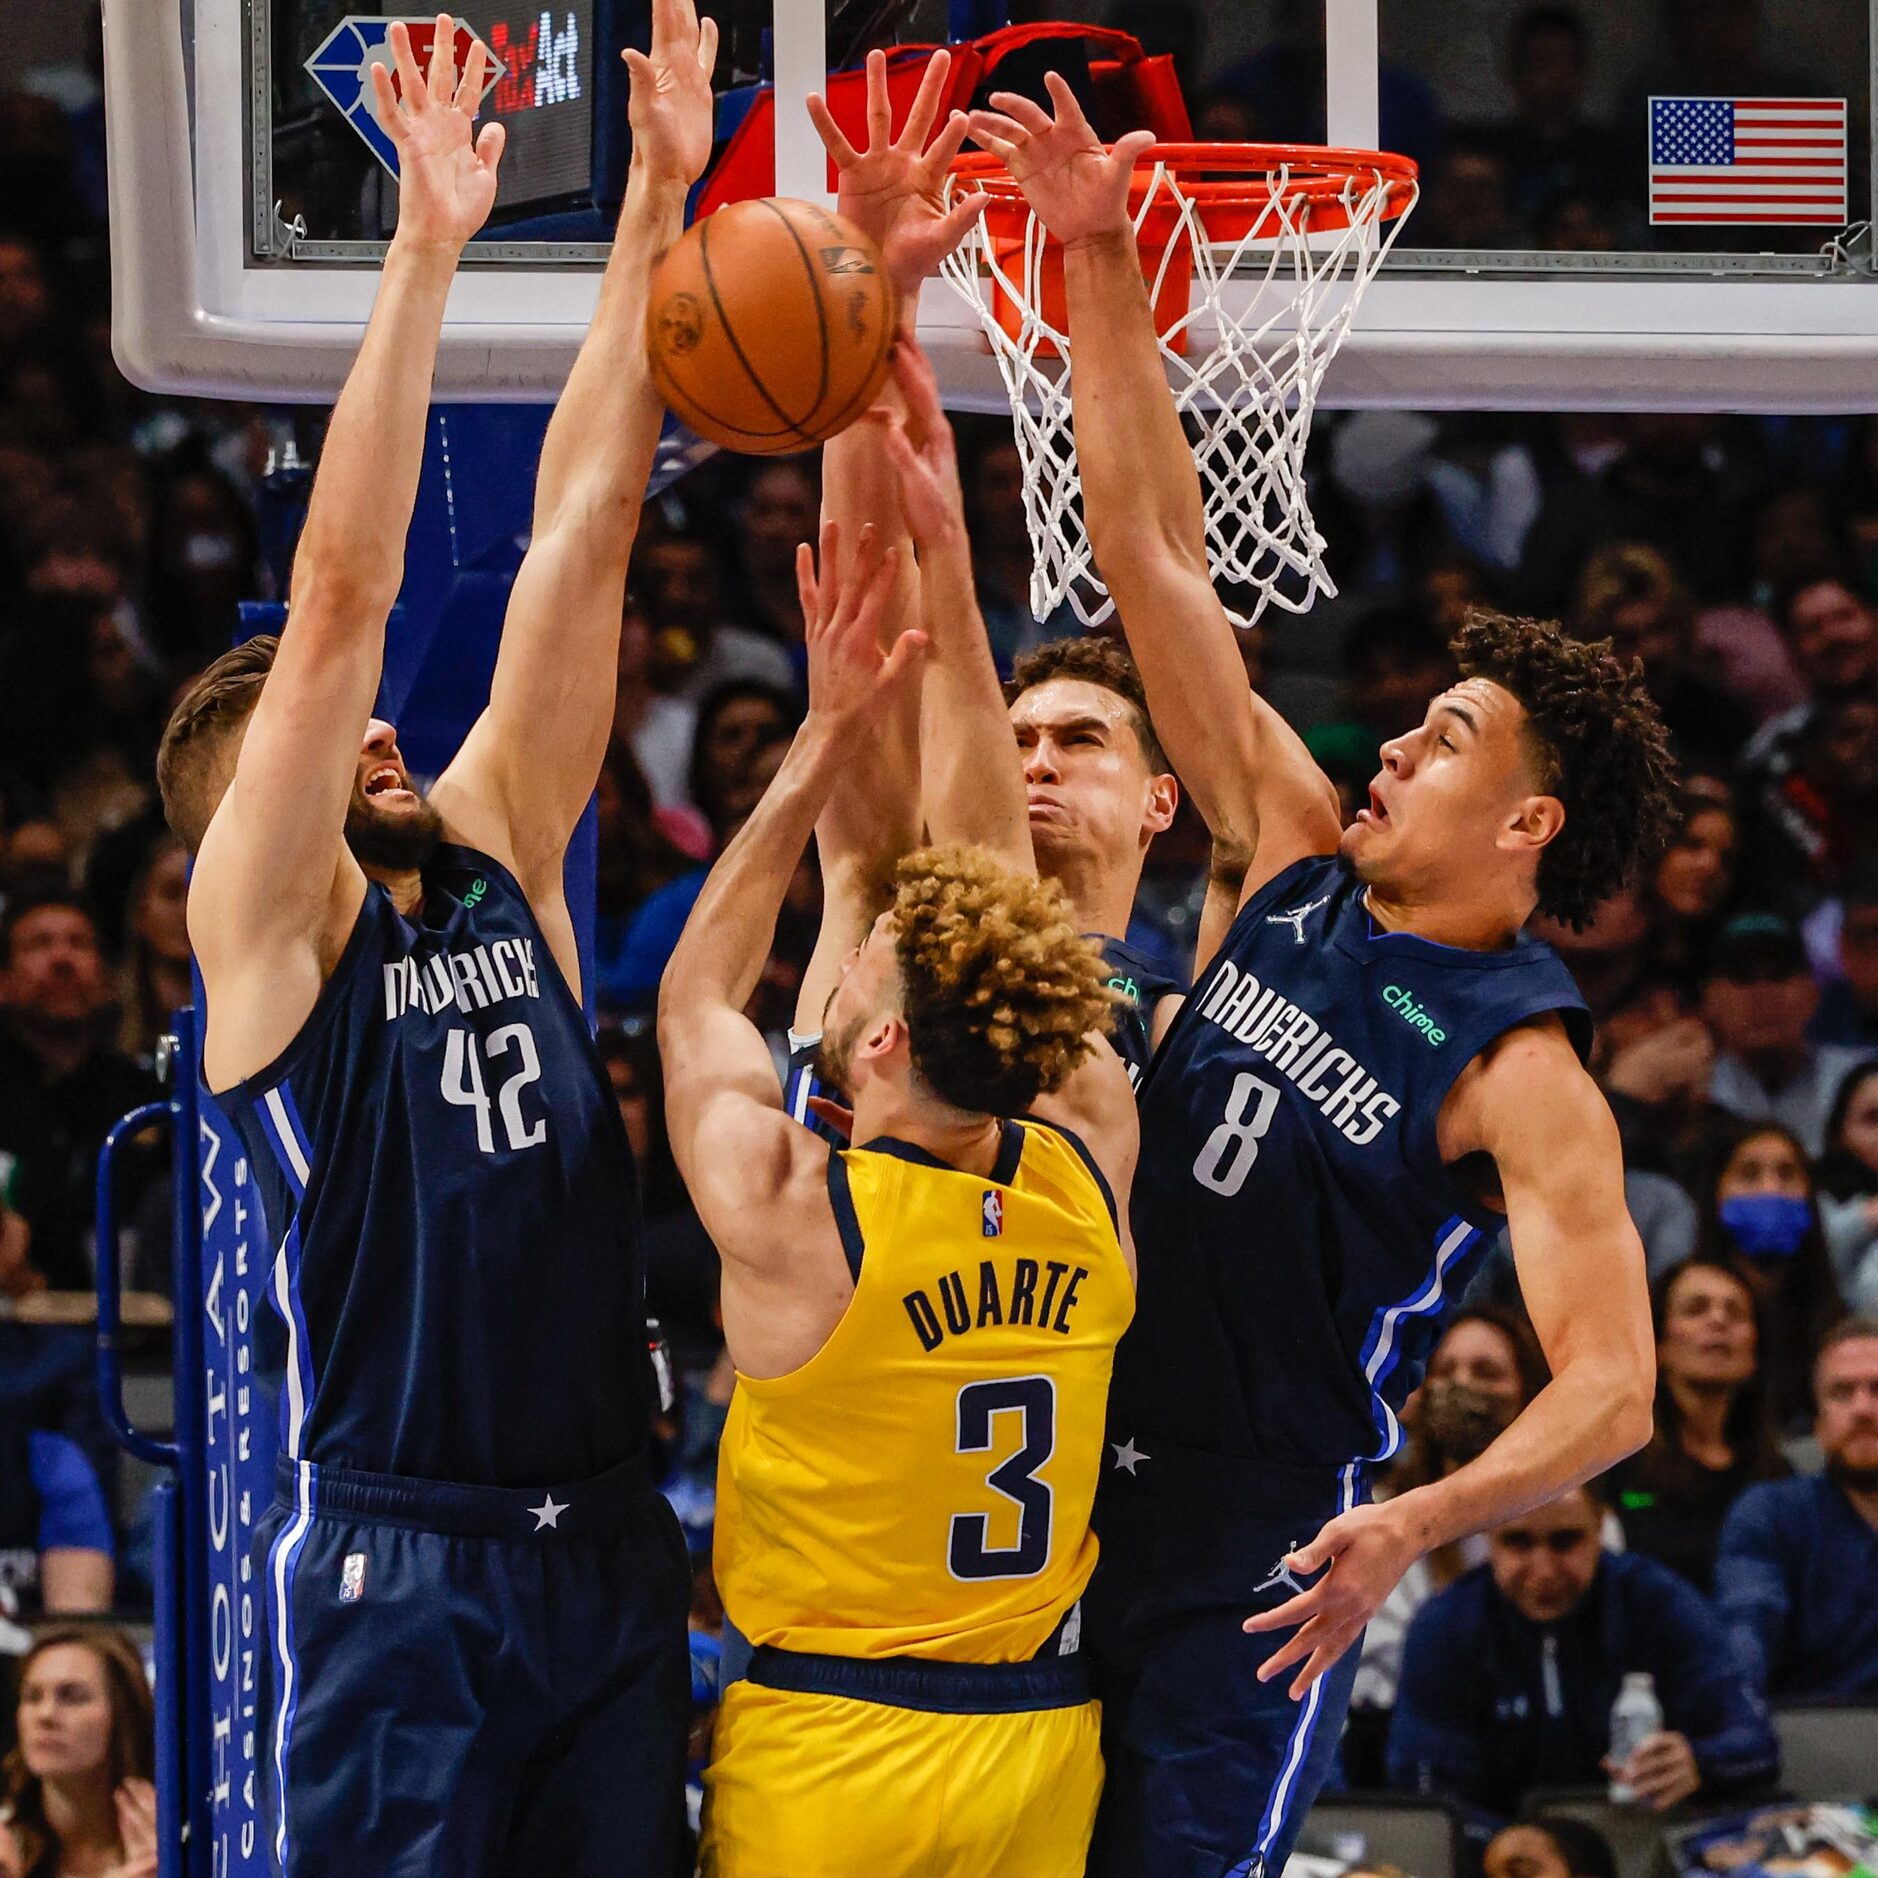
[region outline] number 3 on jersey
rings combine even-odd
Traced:
[[[501,1117],[509,1150],[518,1150],[542,1143],[547,1135],[545,1116],[530,1124],[523,1118],[521,1090],[540,1079],[541,1065],[533,1034],[526,1024],[514,1023],[493,1031],[480,1040],[493,1065],[513,1050],[519,1053],[519,1067],[500,1084],[494,1106]],[[474,1110],[478,1145],[483,1153],[495,1153],[491,1102],[482,1073],[477,1033],[463,1027],[453,1027],[447,1034],[440,1089],[446,1103]]]
[[[990,1472],[986,1483],[1020,1510],[1016,1545],[994,1548],[986,1544],[991,1516],[983,1512],[955,1514],[951,1519],[948,1564],[954,1578],[967,1581],[1031,1577],[1043,1571],[1049,1562],[1053,1497],[1050,1486],[1036,1477],[1053,1455],[1055,1432],[1055,1386],[1047,1375],[980,1381],[963,1386],[957,1398],[957,1453],[981,1452],[993,1447],[995,1418],[1006,1411],[1022,1414],[1022,1439],[1017,1452]]]

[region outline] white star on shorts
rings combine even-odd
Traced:
[[[1132,1475],[1136,1474],[1139,1463],[1151,1457],[1137,1448],[1131,1435],[1121,1444],[1110,1443],[1115,1455],[1114,1467],[1124,1469]]]
[[[526,1509],[537,1517],[536,1532],[550,1528],[558,1530],[558,1516],[568,1509],[568,1503],[555,1503],[550,1493],[544,1496],[544,1501],[541,1507]]]

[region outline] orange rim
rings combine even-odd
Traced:
[[[1138,214],[1158,163],[1175,178],[1214,243],[1234,242],[1262,232],[1267,220],[1276,234],[1286,221],[1318,232],[1349,226],[1346,193],[1353,185],[1365,195],[1379,182],[1385,191],[1372,220],[1386,223],[1405,212],[1416,192],[1418,167],[1412,159],[1382,151],[1293,144],[1247,143],[1157,143],[1141,153],[1130,188],[1130,213]],[[1021,239],[1032,215],[1019,187],[1001,160],[987,152],[962,152],[950,169],[968,191],[984,191],[991,199],[984,218],[993,237],[1005,241]],[[1174,223],[1176,216],[1171,204],[1163,211],[1149,211],[1148,224]],[[1287,215],[1281,220],[1275,204],[1276,185],[1282,172]],[[1144,225],[1144,237],[1159,230]]]

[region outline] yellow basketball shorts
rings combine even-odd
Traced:
[[[710,1878],[1081,1878],[1102,1783],[1098,1703],[1000,1713],[934,1713],[835,1695],[803,1693],[738,1681],[724,1694],[705,1782],[701,1875]]]

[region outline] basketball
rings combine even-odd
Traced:
[[[764,198],[733,203],[694,224],[660,259],[653,274],[647,312],[647,340],[654,382],[674,414],[702,437],[745,455],[785,454],[811,448],[844,429],[868,407],[885,379],[897,323],[897,295],[872,241],[850,222],[816,204],[785,198]]]

